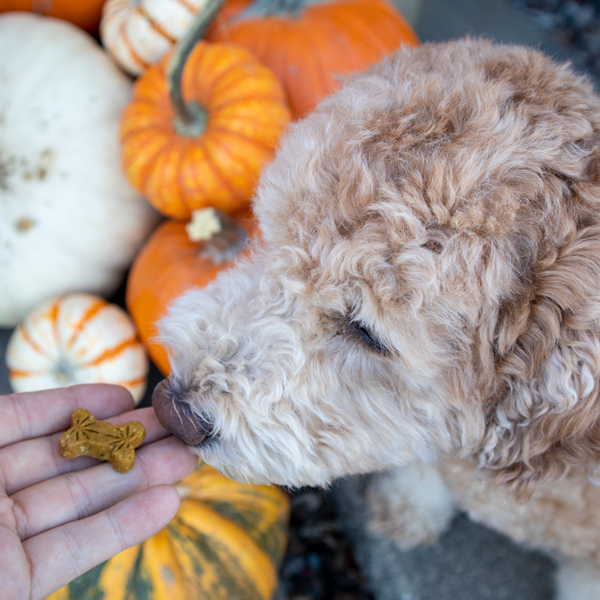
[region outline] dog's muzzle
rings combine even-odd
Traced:
[[[159,421],[165,428],[190,446],[195,446],[201,443],[205,438],[211,434],[211,426],[204,421],[194,416],[187,403],[181,402],[174,398],[167,379],[157,385],[153,393],[152,402],[156,415]]]

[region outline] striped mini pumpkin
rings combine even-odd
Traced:
[[[104,6],[100,30],[101,41],[116,62],[126,71],[133,75],[139,75],[150,65],[159,61],[173,45],[187,31],[194,17],[206,4],[207,0],[108,0]]]
[[[183,500],[176,516],[167,527],[145,542],[129,549],[89,571],[51,596],[48,600],[266,600],[272,598],[277,582],[277,567],[286,545],[289,504],[286,494],[277,488],[264,486],[249,486],[233,482],[220,475],[211,467],[201,462],[195,471],[176,485]]]
[[[122,145],[124,170],[131,184],[163,215],[177,219],[190,219],[193,210],[211,207],[230,213],[247,205],[264,165],[272,159],[280,137],[292,119],[283,88],[273,73],[258,62],[250,52],[234,45],[200,42],[183,58],[184,66],[181,81],[181,94],[185,105],[194,109],[189,125],[181,117],[172,101],[173,81],[169,54],[157,65],[149,68],[136,80],[132,100],[122,113],[120,134]]]
[[[43,305],[28,315],[12,334],[7,350],[7,361],[11,386],[16,393],[63,387],[74,384],[99,382],[117,384],[127,388],[132,394],[137,404],[144,394],[149,363],[144,348],[138,339],[132,320],[123,309],[91,294],[76,293],[62,296]]]

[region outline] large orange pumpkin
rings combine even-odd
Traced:
[[[227,41],[247,48],[275,73],[283,83],[295,116],[302,116],[314,108],[324,96],[336,90],[340,85],[334,76],[363,70],[404,44],[416,46],[419,42],[415,32],[394,7],[386,0],[229,0],[218,16],[206,38],[215,41]]]
[[[248,202],[262,167],[272,157],[279,138],[291,117],[284,90],[274,74],[245,49],[231,45],[200,42],[194,46],[196,37],[202,33],[220,4],[220,0],[209,0],[205,10],[176,48],[172,60],[170,54],[158,65],[145,71],[135,84],[133,100],[123,113],[121,129],[124,167],[130,181],[159,211],[172,218],[185,219],[190,217],[192,210],[212,206],[230,213]]]
[[[193,241],[186,230],[187,223],[183,221],[166,221],[157,228],[135,259],[128,278],[126,293],[126,305],[137,326],[140,339],[144,342],[152,359],[163,374],[168,375],[170,370],[168,357],[165,348],[153,341],[157,334],[156,323],[165,313],[168,306],[174,299],[192,287],[203,287],[214,279],[220,271],[230,267],[237,252],[244,249],[242,230],[249,237],[255,236],[258,230],[257,225],[248,209],[236,214],[226,223],[222,232],[213,236],[210,241]],[[226,260],[215,259],[214,247]],[[228,220],[223,214],[222,220]]]
[[[0,0],[0,12],[17,11],[33,12],[47,16],[59,18],[70,22],[88,31],[93,32],[97,30],[100,22],[102,7],[105,0]]]

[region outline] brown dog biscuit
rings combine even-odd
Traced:
[[[135,459],[135,450],[145,439],[145,428],[140,422],[133,421],[120,426],[97,420],[93,416],[88,410],[77,408],[72,415],[72,427],[62,435],[59,444],[59,454],[64,458],[74,458],[84,455],[91,456],[111,463],[116,471],[123,473],[129,471],[133,466]]]

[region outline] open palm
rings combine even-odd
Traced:
[[[121,387],[97,384],[35,393],[0,396],[0,587],[2,598],[9,600],[41,600],[87,570],[125,549],[145,540],[165,526],[174,516],[179,505],[179,495],[169,484],[181,479],[194,468],[197,460],[181,441],[168,434],[158,422],[151,408],[132,411],[133,402],[128,392]],[[76,408],[87,408],[98,418],[119,424],[134,420],[142,422],[147,431],[145,442],[138,451],[133,469],[125,474],[116,473],[110,464],[83,457],[67,461],[58,455],[58,441],[62,432],[70,426],[70,415]]]

